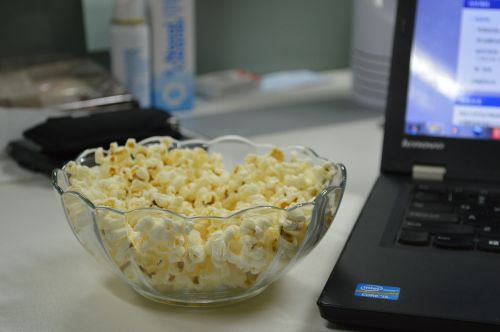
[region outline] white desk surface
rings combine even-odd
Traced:
[[[320,317],[316,301],[326,281],[378,173],[382,138],[381,117],[367,117],[345,122],[250,137],[256,141],[274,143],[279,145],[298,144],[308,145],[324,156],[346,164],[348,171],[348,185],[341,207],[332,227],[317,247],[285,276],[255,298],[230,306],[211,309],[189,309],[158,304],[143,298],[118,280],[111,272],[97,264],[80,246],[68,227],[59,202],[46,178],[19,170],[15,164],[4,160],[0,162],[0,266],[0,331],[217,331],[331,331],[333,327]]]

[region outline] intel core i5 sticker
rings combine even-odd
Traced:
[[[377,285],[361,283],[358,283],[356,287],[354,295],[357,296],[371,298],[387,300],[399,300],[400,288],[396,287]]]

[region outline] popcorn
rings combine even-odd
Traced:
[[[222,156],[216,153],[209,154],[202,148],[185,149],[174,147],[172,139],[166,138],[158,144],[143,146],[130,139],[122,147],[113,142],[107,152],[100,148],[95,151],[96,167],[87,167],[71,162],[65,167],[70,176],[70,190],[79,192],[97,206],[96,218],[103,245],[109,257],[131,282],[145,282],[160,292],[191,289],[207,291],[227,287],[248,288],[265,276],[265,272],[276,256],[280,254],[281,266],[293,258],[306,233],[312,212],[312,205],[308,204],[286,211],[289,207],[312,201],[320,191],[330,183],[336,171],[329,162],[317,167],[293,153],[288,158],[282,150],[275,148],[263,155],[249,154],[242,163],[227,171],[224,167]],[[82,212],[74,203],[68,209],[69,219],[81,228]],[[236,212],[256,206],[262,207],[240,213]]]

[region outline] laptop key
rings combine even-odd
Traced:
[[[420,192],[433,193],[442,195],[446,194],[447,190],[446,188],[439,186],[432,185],[428,184],[418,184],[417,186],[416,184],[415,190],[416,192]]]
[[[495,216],[500,217],[500,203],[497,203],[491,206],[491,213]]]
[[[482,194],[480,194],[477,198],[477,205],[481,206],[485,206],[487,202],[487,196]]]
[[[493,218],[483,213],[479,213],[471,212],[473,213],[468,213],[463,216],[464,223],[478,226],[485,225],[491,225],[495,224]]]
[[[428,184],[420,184],[416,185],[417,190],[420,191],[436,191],[436,189],[432,186]]]
[[[403,225],[403,230],[414,230],[426,231],[432,234],[440,233],[442,234],[473,235],[475,232],[475,228],[471,225],[452,224],[444,223],[423,222],[419,221],[406,221]]]
[[[425,202],[438,202],[441,200],[441,196],[440,193],[430,192],[418,191],[414,193],[413,198],[414,201]]]
[[[478,193],[473,191],[468,190],[456,189],[451,192],[451,201],[458,204],[461,203],[473,203],[477,202],[477,197]]]
[[[474,241],[472,236],[456,235],[457,234],[450,235],[452,234],[439,234],[435,236],[433,243],[436,247],[442,248],[453,249],[472,249],[474,246]]]
[[[481,237],[478,242],[477,247],[480,250],[494,252],[500,252],[500,237],[495,238],[489,237]]]
[[[404,230],[402,230],[399,237],[399,242],[404,244],[413,245],[428,245],[430,240],[429,233],[424,231]]]
[[[406,218],[409,220],[422,221],[427,221],[443,223],[456,223],[460,220],[456,213],[446,213],[436,212],[418,211],[410,210],[408,213]]]
[[[495,205],[496,204],[498,205],[500,202],[500,192],[495,191],[493,192],[489,192],[486,198],[486,202],[489,204]]]
[[[460,213],[468,213],[473,209],[473,205],[468,203],[462,203],[457,206],[457,212]]]
[[[452,213],[454,209],[454,207],[445,203],[423,202],[413,202],[411,205],[410,209],[413,211],[437,212]]]
[[[490,225],[486,225],[479,228],[479,234],[480,236],[491,237],[491,236],[498,237],[496,236],[500,237],[500,229],[494,227]]]

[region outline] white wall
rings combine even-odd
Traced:
[[[113,0],[83,0],[84,18],[85,26],[86,42],[88,51],[94,51],[105,50],[109,48],[109,27],[112,14],[112,4]]]
[[[196,0],[196,52],[198,73],[203,73],[230,68],[244,68],[262,73],[279,70],[298,69],[306,68],[316,70],[324,70],[349,66],[349,57],[351,29],[352,2],[345,0]],[[113,0],[82,0],[83,6],[87,48],[89,52],[109,50],[109,30],[112,14]]]

